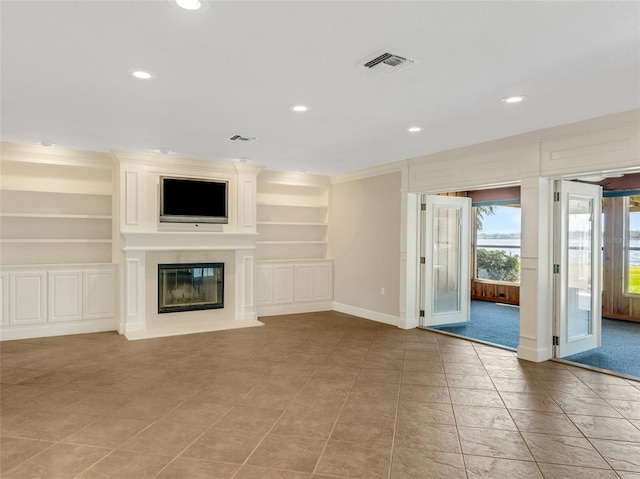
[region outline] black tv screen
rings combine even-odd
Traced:
[[[227,195],[228,183],[225,181],[188,178],[160,177],[160,222],[197,223],[217,223],[224,224],[228,223],[228,214]]]

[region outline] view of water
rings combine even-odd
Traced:
[[[478,246],[486,248],[488,250],[502,250],[511,255],[521,255],[520,248],[521,239],[478,239]],[[633,248],[629,253],[629,263],[633,266],[640,266],[640,240],[632,240],[629,245]],[[578,254],[577,250],[575,253]]]

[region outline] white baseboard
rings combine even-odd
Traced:
[[[333,310],[347,314],[360,317],[378,322],[395,326],[399,326],[399,317],[366,309],[344,304],[335,302],[333,304]]]
[[[542,362],[548,360],[552,358],[552,351],[548,348],[543,348],[537,349],[525,346],[524,347],[521,342],[517,349],[517,357],[520,359],[526,360],[534,362]]]
[[[45,337],[69,335],[93,333],[118,330],[118,322],[113,317],[108,319],[88,320],[84,320],[76,322],[62,323],[51,323],[16,326],[2,326],[0,333],[0,341],[40,338]]]
[[[267,305],[257,306],[258,317],[263,317],[281,315],[296,314],[325,311],[332,311],[334,303],[331,301],[322,301],[320,302],[290,303],[285,304]]]

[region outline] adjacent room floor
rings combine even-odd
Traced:
[[[265,327],[130,342],[116,332],[7,342],[2,343],[1,465],[3,478],[205,478],[254,479],[405,478],[637,478],[640,473],[640,383],[554,362],[534,363],[518,360],[512,352],[424,330],[404,330],[334,312],[264,318]]]
[[[588,366],[605,370],[624,375],[640,378],[640,323],[602,318],[602,345],[598,348],[564,358],[566,360]],[[516,350],[519,339],[519,307],[504,304],[473,300],[471,304],[471,321],[467,323],[440,326],[433,328],[477,340]]]

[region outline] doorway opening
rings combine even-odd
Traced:
[[[602,305],[602,334],[601,343],[596,347],[568,355],[556,354],[564,360],[601,370],[609,371],[636,378],[640,378],[640,174],[629,174],[606,178],[583,179],[583,181],[601,186],[603,190],[602,197],[602,270],[601,275],[602,287],[601,291]]]
[[[468,221],[470,227],[459,230],[436,225],[433,232],[428,231],[438,219],[428,215],[444,211],[443,207],[434,209],[428,206],[423,217],[423,255],[425,262],[422,273],[425,290],[423,326],[465,338],[516,351],[519,339],[519,312],[521,237],[520,186],[451,193],[434,197],[435,204],[447,201],[467,201],[471,205]],[[444,267],[442,252],[451,250],[451,246],[458,243],[455,236],[459,233],[468,235],[468,271],[460,271],[460,281],[466,281],[468,285],[463,301],[469,304],[467,317],[454,316],[448,307],[443,314],[437,309],[430,310],[430,297],[446,296],[438,291],[438,286],[442,283],[443,269],[452,277],[451,259],[447,256],[448,266]],[[428,204],[430,196],[424,196],[424,202]],[[447,199],[438,198],[445,195]]]

